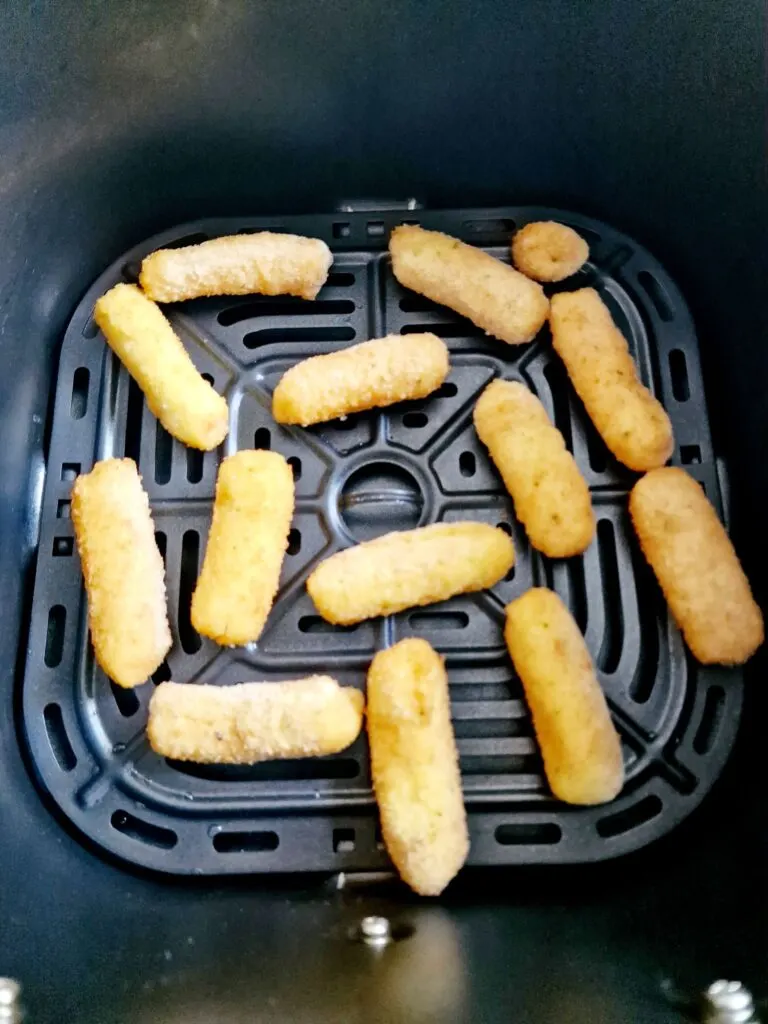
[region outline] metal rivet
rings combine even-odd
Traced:
[[[12,1007],[18,1000],[21,990],[19,983],[14,979],[6,977],[0,977],[0,1008]]]
[[[21,1019],[21,1009],[18,1002],[21,991],[21,987],[15,979],[4,977],[0,977],[0,1021],[4,1024],[17,1024]]]
[[[755,1008],[751,992],[738,981],[729,981],[720,979],[711,984],[707,989],[704,996],[704,1019],[707,1024],[748,1024],[754,1020]]]
[[[369,946],[382,947],[390,943],[392,939],[391,925],[388,919],[382,916],[367,916],[361,920],[359,931],[361,939]]]

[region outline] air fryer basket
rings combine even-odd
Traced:
[[[66,817],[98,845],[134,864],[186,875],[307,870],[369,870],[388,866],[378,832],[364,736],[337,757],[232,768],[168,762],[151,752],[144,733],[151,684],[128,692],[109,682],[95,664],[88,641],[84,597],[69,515],[70,483],[98,458],[134,456],[150,495],[158,539],[165,558],[174,647],[154,680],[227,683],[329,672],[361,688],[374,650],[408,636],[424,636],[446,656],[471,834],[470,865],[596,861],[638,848],[668,831],[700,801],[731,751],[742,700],[740,672],[697,666],[686,650],[634,539],[625,504],[634,476],[610,457],[573,393],[545,329],[530,346],[506,346],[459,318],[401,287],[392,274],[385,248],[390,229],[405,218],[466,239],[507,261],[510,232],[531,220],[558,219],[581,231],[592,247],[589,264],[559,288],[597,287],[627,337],[644,379],[669,409],[676,435],[674,462],[685,464],[722,511],[692,321],[679,291],[659,264],[633,240],[594,220],[538,207],[198,222],[153,238],[122,257],[86,292],[65,334],[59,368],[24,687],[24,722],[34,769]],[[119,280],[135,280],[140,259],[155,248],[263,228],[320,236],[336,250],[330,280],[314,302],[264,296],[207,299],[166,308],[198,366],[230,400],[231,426],[225,449],[273,448],[287,457],[295,474],[297,509],[276,605],[258,645],[226,650],[194,633],[188,609],[206,540],[219,454],[193,452],[166,434],[100,335],[91,315],[95,299]],[[527,710],[502,638],[503,606],[533,585],[552,585],[570,605],[593,651],[622,737],[628,781],[619,799],[605,807],[570,809],[548,796]],[[349,544],[390,530],[465,517],[500,525],[515,538],[517,565],[492,591],[340,630],[317,616],[303,583],[318,560]],[[596,542],[579,558],[552,562],[531,549],[470,419],[480,390],[495,376],[523,380],[542,398],[589,481],[597,518]],[[429,330],[447,339],[453,363],[449,379],[430,399],[335,421],[307,431],[273,423],[270,392],[284,370],[301,358],[388,333],[410,334]]]
[[[677,1024],[686,1019],[669,999],[670,985],[691,999],[718,976],[742,979],[758,997],[767,995],[765,653],[746,666],[739,736],[720,778],[684,822],[632,854],[591,863],[470,867],[438,901],[414,900],[406,889],[336,865],[371,856],[371,804],[340,815],[323,810],[296,845],[280,827],[277,850],[237,850],[237,832],[271,832],[264,813],[225,831],[233,849],[214,858],[249,870],[196,877],[140,868],[136,859],[165,853],[128,834],[134,821],[101,813],[119,795],[117,810],[180,833],[167,861],[179,856],[195,815],[169,816],[127,800],[123,783],[140,747],[109,753],[139,731],[144,708],[123,717],[105,680],[65,674],[85,629],[69,520],[55,515],[76,461],[84,466],[126,436],[93,435],[95,420],[142,437],[145,480],[159,492],[198,494],[214,468],[204,457],[200,483],[172,445],[159,448],[169,483],[155,482],[154,428],[95,336],[80,343],[96,364],[78,361],[70,325],[90,314],[83,292],[123,253],[144,251],[158,233],[208,217],[214,230],[300,223],[281,214],[339,213],[300,221],[332,235],[334,222],[351,228],[331,243],[340,260],[383,252],[387,228],[398,219],[433,219],[426,211],[381,212],[388,198],[416,196],[430,211],[533,203],[588,215],[625,232],[656,255],[677,283],[695,319],[712,431],[706,432],[701,378],[677,292],[654,263],[644,263],[672,301],[674,320],[660,323],[655,299],[630,275],[621,286],[659,357],[640,367],[671,409],[689,468],[728,508],[731,532],[759,599],[765,600],[768,411],[766,326],[765,11],[761,0],[476,1],[364,0],[164,0],[0,4],[0,581],[3,599],[0,621],[0,974],[17,978],[33,1024],[506,1024]],[[590,844],[614,849],[676,819],[704,795],[732,739],[737,707],[722,712],[708,671],[691,690],[683,663],[686,695],[712,693],[714,732],[704,728],[695,751],[699,710],[683,701],[684,731],[662,752],[691,773],[653,779],[664,809],[642,826]],[[411,522],[421,500],[410,476],[387,472],[355,479],[342,495],[353,530],[380,529],[375,514]],[[601,635],[594,614],[603,602],[600,566],[590,577],[552,580],[578,611],[589,610],[594,648],[631,655],[631,631],[618,644],[612,593]],[[272,310],[269,316],[211,328],[217,339],[229,331],[243,365],[265,354],[240,344],[248,332],[296,327],[295,313]],[[503,678],[454,684],[455,707],[506,702],[505,715],[519,697]],[[360,777],[216,783],[184,776],[197,787],[267,786],[336,793],[363,783]],[[53,762],[43,724],[46,703],[57,706],[78,763],[69,774]],[[551,811],[533,769],[531,791],[495,805],[506,826],[532,805],[553,838]],[[353,939],[365,914],[387,915],[402,939],[380,953]],[[686,359],[690,398],[679,406],[669,392],[673,377],[653,338],[672,339]],[[611,515],[623,595],[656,584],[628,554]],[[48,611],[58,603],[68,611],[59,668],[44,667]],[[527,853],[542,834],[524,826],[483,841],[505,859]],[[475,719],[458,724],[487,754],[526,722],[507,716],[475,736]],[[103,765],[104,804],[72,810],[80,772],[95,773]],[[262,873],[265,865],[302,849],[333,872]],[[79,422],[71,419],[67,372],[89,367],[88,406]],[[360,310],[314,312],[313,325],[369,331]],[[404,315],[400,326],[444,318],[365,298],[366,308]],[[572,849],[568,822],[559,842],[536,843],[536,861]],[[630,743],[609,661],[602,675],[626,743]],[[37,736],[28,731],[22,697],[32,697],[39,686]],[[442,645],[476,637],[471,625],[435,633]],[[457,392],[408,411],[432,417],[459,397]],[[77,424],[93,439],[79,458],[72,453]],[[662,628],[667,615],[652,596],[641,604]],[[382,484],[396,491],[396,506],[369,500]],[[631,710],[643,722],[662,686]],[[101,375],[117,385],[115,421]],[[372,196],[364,218],[340,210]],[[296,359],[291,336],[268,341]],[[101,703],[74,698],[87,680]],[[502,237],[471,234],[477,245],[501,246]],[[739,684],[726,672],[722,687],[733,701]],[[40,598],[56,571],[67,584]],[[532,380],[549,403],[556,383]],[[357,288],[335,281],[335,302]],[[411,473],[418,454],[397,449]],[[713,477],[713,450],[729,471]],[[184,548],[181,516],[170,539]],[[453,337],[452,349],[483,339]],[[575,413],[573,443],[585,443]],[[280,813],[291,828],[305,815]],[[74,409],[87,394],[80,375]],[[525,552],[517,572],[535,568]],[[676,635],[660,633],[661,652]]]

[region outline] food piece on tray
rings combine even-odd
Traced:
[[[450,369],[448,351],[444,342],[433,333],[406,336],[394,335],[366,342],[324,355],[313,356],[296,364],[285,373],[274,389],[272,408],[276,422],[306,426],[364,410],[386,406],[400,401],[424,398],[442,385]]]
[[[253,294],[278,295],[287,294],[306,299],[314,299],[326,281],[333,259],[330,248],[320,239],[266,232],[220,237],[194,245],[173,249],[161,249],[147,256],[142,262],[140,284],[148,296],[159,302],[176,302],[204,296]]]
[[[590,256],[587,242],[574,229],[553,221],[541,221],[527,224],[513,236],[511,249],[514,265],[520,272],[537,281],[550,283],[562,281],[576,273]]]
[[[307,580],[307,589],[321,615],[329,622],[341,625],[353,624],[373,617],[392,614],[408,608],[443,601],[455,595],[491,587],[501,580],[514,563],[514,550],[511,539],[500,529],[478,522],[440,523],[410,531],[394,532],[336,553],[318,565]]]
[[[624,772],[621,745],[581,632],[567,608],[554,592],[545,588],[533,588],[506,608],[505,639],[516,670],[522,682],[542,755],[546,775],[553,794],[559,799],[572,804],[589,805],[607,802],[617,796],[623,786]]]
[[[276,594],[294,507],[294,487],[292,471],[284,457],[276,452],[243,450],[223,460],[218,473],[211,528],[202,569],[192,600],[190,621],[197,631],[223,645],[241,645],[257,640],[263,629]]]
[[[410,638],[376,654],[367,675],[367,715],[373,785],[380,813],[382,833],[389,855],[404,881],[420,895],[439,895],[465,862],[469,843],[456,746],[451,721],[448,681],[443,660],[424,639]]]
[[[469,319],[488,333],[510,344],[519,344],[531,341],[547,319],[549,304],[541,286],[482,250],[447,235],[415,226],[399,226],[392,233],[389,246],[394,275],[400,283],[435,302],[449,307]]]
[[[564,558],[583,552],[594,538],[595,524],[588,487],[573,457],[567,449],[562,434],[551,422],[541,401],[523,383],[495,380],[484,391],[476,404],[473,418],[478,435],[487,448],[513,500],[517,517],[523,523],[532,546],[552,558]]]
[[[700,485],[681,468],[667,467],[650,472],[637,482],[630,493],[630,514],[644,554],[651,566],[688,645],[697,660],[706,664],[743,664],[764,641],[763,615],[753,598],[749,584],[729,537]]]
[[[156,543],[148,499],[135,464],[131,459],[110,459],[96,464],[91,472],[78,476],[72,488],[71,515],[87,593],[90,633],[97,662],[108,676],[121,687],[133,687],[142,683],[160,666],[172,643],[167,617],[164,564]]]
[[[609,311],[594,289],[582,289],[577,291],[559,293],[552,297],[550,320],[554,348],[564,362],[571,381],[593,423],[614,456],[630,469],[640,472],[660,467],[669,459],[673,449],[673,435],[670,420],[661,404],[642,383],[624,337],[613,321]]]
[[[143,391],[149,408],[169,433],[185,444],[203,450],[211,450],[222,442],[228,431],[228,409],[226,400],[201,376],[174,330],[159,308],[134,285],[121,283],[116,285],[95,303],[94,317],[107,342]]]
[[[331,677],[318,675],[293,681],[241,683],[229,686],[163,683],[156,688],[150,701],[147,731],[152,749],[163,757],[201,763],[248,764],[269,760],[334,754],[346,748],[357,738],[362,726],[364,698],[362,693],[351,687],[342,687]]]

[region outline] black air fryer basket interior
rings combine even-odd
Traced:
[[[673,459],[699,479],[726,519],[761,601],[766,498],[765,191],[762,160],[761,5],[715,2],[570,4],[562,0],[446,4],[138,2],[10,6],[0,14],[4,59],[0,67],[0,575],[3,585],[0,741],[0,974],[19,979],[32,1022],[384,1021],[669,1022],[715,977],[732,976],[767,995],[762,655],[743,673],[697,667],[689,658],[630,535],[624,503],[632,477],[604,454],[543,335],[533,345],[510,349],[396,284],[385,256],[389,230],[404,219],[450,232],[505,258],[511,227],[551,215],[574,225],[591,242],[591,261],[575,282],[598,287],[628,338],[644,379],[669,409],[678,442]],[[168,764],[149,752],[142,731],[150,686],[119,692],[96,670],[85,639],[84,604],[68,506],[73,475],[112,454],[136,457],[150,493],[167,567],[175,647],[163,671],[180,680],[282,678],[333,664],[340,679],[360,685],[373,647],[406,635],[424,635],[447,655],[473,844],[469,867],[441,901],[419,901],[378,873],[388,868],[376,829],[364,741],[332,760],[225,770]],[[271,447],[290,457],[297,485],[297,514],[276,610],[257,649],[219,652],[192,632],[185,610],[206,537],[218,454],[189,453],[160,429],[91,321],[94,299],[159,245],[266,227],[325,237],[336,255],[331,278],[314,303],[258,297],[193,301],[172,313],[197,365],[235,400],[231,447]],[[520,691],[500,643],[500,610],[531,583],[554,586],[586,629],[624,746],[629,782],[615,805],[586,810],[564,808],[548,798]],[[508,527],[519,554],[514,573],[491,592],[343,632],[324,629],[302,587],[320,553],[391,528],[467,516]],[[541,396],[588,476],[598,520],[598,540],[582,558],[555,564],[530,551],[469,420],[476,393],[495,375],[524,380]],[[429,400],[304,431],[276,427],[268,413],[274,378],[298,358],[377,335],[423,331],[444,335],[453,356],[449,381]],[[398,940],[380,956],[354,938],[365,914],[388,915]]]

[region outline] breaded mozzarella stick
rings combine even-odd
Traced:
[[[328,246],[322,240],[294,235],[260,232],[255,234],[219,237],[199,244],[175,249],[161,249],[147,256],[142,263],[140,283],[147,295],[158,302],[177,302],[204,296],[256,294],[273,295],[288,294],[307,299],[314,299],[327,278],[333,258]]]
[[[97,661],[106,674],[120,686],[133,687],[143,683],[160,665],[171,646],[171,636],[167,619],[164,564],[156,543],[149,502],[135,464],[131,459],[109,459],[96,464],[91,472],[78,476],[72,488],[71,513],[88,599],[88,615],[91,637]]]
[[[405,400],[423,398],[441,386],[450,369],[447,348],[442,340],[433,334],[426,333],[418,335],[394,335],[366,342],[324,355],[315,356],[297,363],[284,374],[274,391],[272,409],[276,422],[306,426],[364,410],[385,406]]]
[[[375,655],[367,676],[368,726],[373,783],[381,819],[382,833],[389,855],[404,881],[420,895],[439,895],[462,866],[470,849],[456,745],[451,722],[448,682],[442,658],[422,638],[407,639]]]
[[[313,676],[304,679],[274,683],[262,682],[244,683],[228,686],[163,683],[156,688],[150,702],[147,732],[153,750],[164,757],[201,763],[250,764],[266,760],[327,755],[342,751],[355,740],[361,730],[364,702],[363,694],[354,688],[341,686],[330,676]]]

